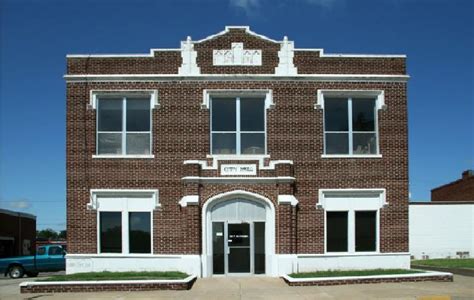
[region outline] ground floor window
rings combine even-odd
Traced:
[[[129,212],[129,247],[130,253],[151,253],[151,217],[149,212]]]
[[[129,253],[133,254],[146,253],[151,253],[151,212],[116,212],[102,211],[99,213],[100,253]],[[123,244],[124,240],[128,240],[128,251],[124,251]]]
[[[348,252],[348,212],[327,212],[326,216],[327,218],[327,252]]]
[[[377,211],[359,211],[350,210],[346,211],[326,211],[326,252],[372,252],[377,251],[377,242],[378,238],[377,229]]]

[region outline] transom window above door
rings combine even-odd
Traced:
[[[211,102],[211,153],[214,155],[261,155],[266,154],[266,128],[265,97],[212,97]]]

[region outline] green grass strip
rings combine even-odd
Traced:
[[[408,274],[425,273],[419,270],[395,269],[373,269],[371,270],[339,270],[321,271],[313,272],[295,273],[289,274],[290,277],[297,278],[308,278],[319,277],[317,278],[326,277],[337,277],[356,276],[360,276],[383,275],[399,275]]]
[[[467,258],[463,259],[437,259],[419,260],[415,260],[411,261],[411,264],[414,265],[431,266],[435,267],[456,268],[474,268],[474,258]]]
[[[175,279],[183,279],[189,276],[188,274],[180,272],[174,271],[169,271],[165,272],[102,272],[80,273],[73,274],[67,275],[54,275],[50,277],[38,280],[39,281],[85,281],[108,280],[161,280],[166,279],[170,280]]]

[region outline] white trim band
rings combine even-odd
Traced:
[[[206,74],[185,76],[176,74],[67,74],[63,76],[66,82],[156,82],[162,82],[179,80],[180,81],[306,81],[329,82],[338,81],[347,82],[407,82],[410,77],[409,75],[364,74],[301,74],[288,76],[284,76],[271,74]]]

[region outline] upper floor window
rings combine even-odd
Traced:
[[[151,111],[150,96],[119,97],[111,96],[106,96],[97,98],[97,155],[151,155]]]
[[[265,98],[235,97],[231,98],[211,98],[211,144],[212,154],[223,155],[249,155],[256,154],[261,155],[266,154],[266,127]]]
[[[375,98],[327,97],[324,100],[324,126],[325,154],[330,155],[374,155],[379,154],[377,123],[377,103]]]

